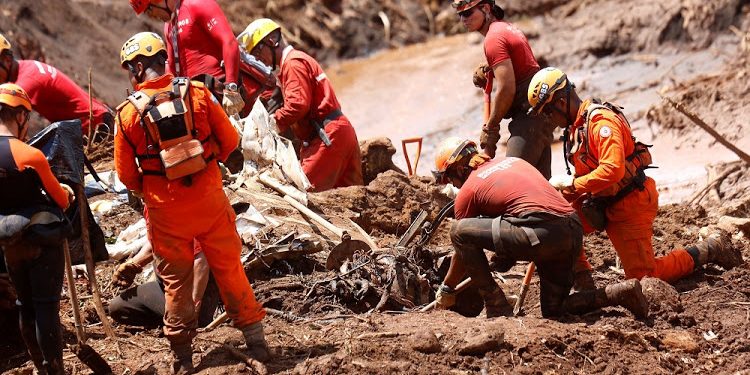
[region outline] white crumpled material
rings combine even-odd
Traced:
[[[242,134],[242,149],[244,160],[244,165],[241,174],[244,179],[257,175],[260,170],[270,167],[273,171],[273,176],[281,181],[286,181],[304,192],[311,187],[310,183],[303,171],[291,142],[279,135],[275,120],[266,110],[259,100],[254,104],[251,113],[244,119],[230,118],[233,124]]]
[[[146,222],[143,218],[141,219],[124,230],[118,235],[116,242],[112,245],[107,244],[107,250],[111,258],[118,261],[140,251],[148,242],[148,238],[146,224]]]

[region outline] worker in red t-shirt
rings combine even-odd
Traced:
[[[34,110],[50,122],[81,119],[83,134],[88,134],[90,121],[89,104],[89,95],[66,75],[55,68],[42,62],[31,60],[16,60],[13,55],[9,41],[0,33],[0,83],[11,82],[17,84],[25,90],[30,98]],[[113,129],[114,118],[111,110],[97,99],[92,98],[93,118],[96,130],[102,124],[107,124],[106,135]]]
[[[221,9],[215,0],[130,0],[131,6],[137,15],[145,13],[151,18],[165,22],[164,34],[168,55],[167,67],[170,74],[180,77],[189,77],[194,80],[203,81],[210,90],[217,96],[228,115],[238,114],[246,104],[239,90],[240,55],[237,42],[230,25]]]
[[[259,19],[252,22],[241,35],[240,42],[247,52],[274,69],[279,68],[284,104],[273,115],[280,132],[284,132],[291,128],[294,134],[302,143],[300,154],[301,165],[312,186],[312,191],[322,191],[334,188],[363,184],[362,169],[359,145],[355,131],[348,119],[341,111],[341,107],[329,80],[319,64],[314,58],[288,45],[282,36],[280,25],[269,19]]]
[[[454,0],[453,5],[468,31],[475,31],[485,36],[483,45],[486,58],[486,64],[481,65],[474,74],[474,83],[477,87],[485,89],[487,101],[492,90],[493,80],[497,85],[497,94],[489,105],[488,117],[482,128],[480,146],[488,156],[494,157],[500,135],[500,123],[503,118],[512,119],[508,126],[510,134],[507,145],[506,156],[522,158],[539,170],[547,179],[551,176],[551,146],[554,128],[538,118],[531,117],[526,114],[528,107],[526,96],[528,85],[532,77],[540,68],[525,36],[515,25],[504,20],[504,10],[495,4],[493,0]]]
[[[573,268],[582,246],[583,229],[576,212],[566,201],[530,164],[519,158],[511,157],[490,161],[488,156],[478,153],[474,142],[453,137],[444,141],[437,149],[435,177],[438,183],[451,183],[460,189],[455,201],[454,209],[456,222],[451,227],[450,235],[455,251],[450,267],[436,298],[439,307],[447,308],[456,303],[456,286],[467,274],[484,300],[487,318],[510,314],[512,309],[503,292],[491,275],[489,265],[483,249],[494,251],[501,272],[507,272],[518,260],[531,261],[536,264],[540,280],[540,300],[543,317],[555,317],[564,312],[581,313],[607,306],[622,305],[639,318],[648,315],[648,305],[637,279],[630,280],[593,291],[586,291],[569,295],[573,282]]]

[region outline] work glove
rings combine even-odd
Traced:
[[[490,69],[487,64],[480,64],[476,69],[473,74],[473,83],[477,88],[484,89],[487,83],[487,78],[486,74]]]
[[[451,199],[455,199],[459,191],[459,189],[449,183],[440,191],[449,198]]]
[[[117,286],[122,288],[126,288],[130,286],[134,281],[135,277],[142,271],[142,267],[130,261],[128,261],[118,266],[113,275],[113,283]]]
[[[73,190],[69,185],[62,183],[60,183],[60,184],[63,189],[67,193],[68,201],[72,203],[75,197],[75,194]]]
[[[245,104],[239,92],[227,89],[223,90],[223,96],[222,105],[224,109],[228,116],[232,116],[237,114],[241,111]]]
[[[556,189],[562,192],[573,192],[574,175],[562,174],[564,175],[558,175],[552,176],[549,180],[550,184]]]
[[[482,126],[482,130],[480,138],[480,146],[483,150],[485,154],[491,158],[495,157],[497,147],[497,143],[500,138],[500,131],[499,127],[491,128],[486,124]]]
[[[456,297],[457,293],[454,289],[444,284],[443,284],[438,288],[438,292],[436,294],[436,303],[435,307],[438,309],[447,309],[455,305],[456,301]]]

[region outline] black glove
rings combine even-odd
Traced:
[[[500,131],[499,127],[495,128],[490,128],[485,124],[482,128],[482,132],[480,138],[480,146],[486,154],[492,158],[494,158],[497,147],[497,143],[500,138]]]
[[[489,69],[490,69],[487,64],[482,64],[477,67],[473,74],[473,83],[477,88],[484,89],[487,83],[487,79],[486,74]]]
[[[272,114],[282,107],[284,103],[283,93],[280,87],[276,86],[270,98],[266,99],[261,98],[261,101],[269,114]]]

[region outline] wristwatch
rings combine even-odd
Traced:
[[[238,86],[237,83],[232,82],[225,85],[225,89],[236,92],[238,90]]]

